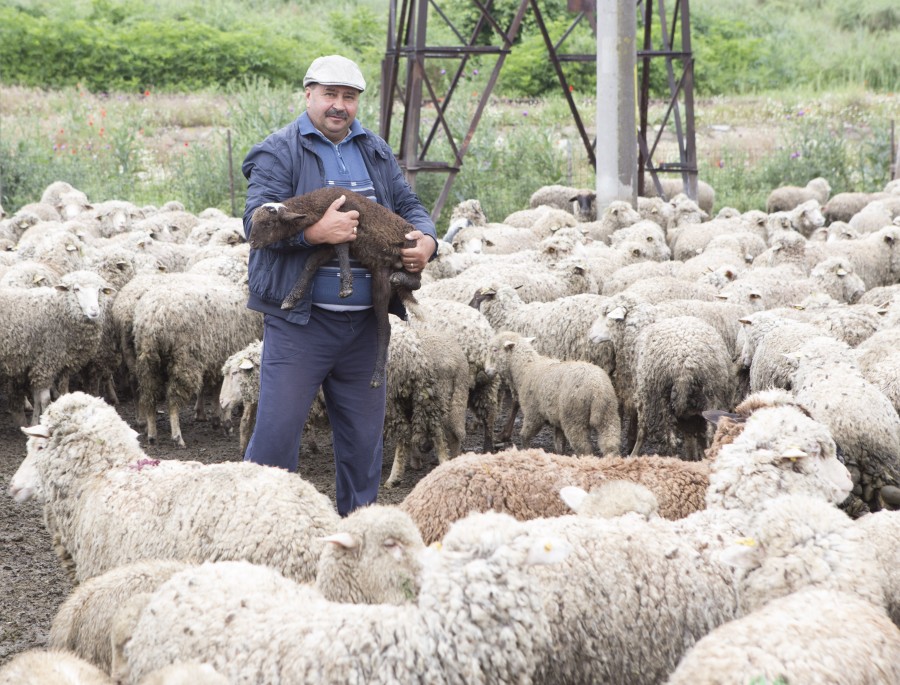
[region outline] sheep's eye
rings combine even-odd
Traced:
[[[396,540],[392,538],[388,538],[383,542],[384,547],[388,548],[392,548],[399,547],[400,543]]]

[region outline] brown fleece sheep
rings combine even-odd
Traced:
[[[646,456],[625,458],[609,456],[601,458],[564,456],[537,449],[518,450],[513,448],[496,454],[467,453],[440,465],[420,480],[399,506],[414,519],[427,544],[441,540],[451,523],[473,512],[496,511],[509,514],[520,520],[568,515],[573,513],[560,496],[561,487],[576,485],[587,491],[609,480],[628,480],[645,486],[658,498],[660,516],[676,520],[704,508],[709,470],[707,462],[688,462],[672,457]]]
[[[416,228],[395,213],[362,195],[346,189],[330,187],[318,189],[307,194],[290,198],[281,203],[265,203],[254,211],[249,242],[252,248],[258,249],[297,234],[317,222],[336,199],[343,195],[347,198],[340,211],[355,210],[360,213],[356,239],[348,243],[318,245],[307,260],[304,269],[290,293],[281,304],[281,309],[292,309],[303,295],[318,268],[336,255],[339,261],[341,283],[340,298],[352,295],[352,277],[349,260],[351,255],[372,272],[372,299],[378,324],[376,342],[378,354],[371,383],[372,387],[379,387],[384,381],[390,326],[388,319],[388,305],[393,290],[404,305],[415,306],[417,302],[412,292],[420,287],[420,274],[412,274],[403,270],[400,249],[415,246],[415,241],[406,241],[405,235]]]

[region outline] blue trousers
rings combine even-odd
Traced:
[[[243,460],[283,468],[293,472],[297,470],[303,426],[321,384],[332,429],[336,475],[336,502],[339,515],[345,516],[356,508],[375,502],[381,477],[386,389],[383,383],[378,389],[370,386],[376,355],[376,324],[373,310],[335,312],[313,306],[311,316],[307,325],[296,325],[276,316],[265,315],[263,349],[260,371],[260,394],[255,427]]]

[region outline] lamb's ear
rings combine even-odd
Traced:
[[[752,538],[743,538],[735,541],[730,545],[719,552],[718,557],[721,562],[731,567],[745,571],[748,571],[759,566],[762,560],[763,554],[757,541]]]
[[[625,319],[626,315],[626,311],[624,307],[620,306],[610,311],[606,316],[608,319],[621,321]]]
[[[566,486],[560,489],[560,497],[570,509],[577,513],[588,494],[585,490],[577,486]]]
[[[31,437],[35,437],[50,438],[51,436],[49,429],[43,425],[39,424],[34,426],[24,427],[20,427],[23,433]]]
[[[505,340],[503,343],[503,348],[508,351],[512,350],[516,346],[516,342],[512,340]]]
[[[354,549],[358,547],[359,543],[350,533],[344,532],[340,532],[327,536],[321,537],[320,540],[327,543],[331,543],[344,548],[345,549]]]

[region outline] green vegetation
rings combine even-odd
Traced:
[[[34,201],[52,180],[68,180],[96,200],[118,198],[151,205],[178,198],[193,212],[212,206],[241,214],[245,184],[239,167],[249,147],[302,112],[301,79],[306,66],[316,55],[339,52],[359,61],[370,82],[359,117],[368,128],[379,130],[379,74],[386,41],[387,3],[381,0],[355,2],[199,0],[0,0],[0,58],[3,102],[0,111],[0,199],[7,212]],[[900,113],[900,11],[891,0],[863,0],[851,6],[836,0],[696,0],[691,4],[700,175],[717,189],[717,204],[746,209],[762,206],[771,187],[825,175],[835,191],[880,189],[889,178],[890,124]],[[550,182],[592,187],[593,175],[530,11],[455,180],[439,225],[446,225],[452,205],[465,198],[479,197],[491,221],[526,206],[532,190]],[[470,58],[447,115],[456,140],[462,140],[493,65],[492,57]],[[594,128],[594,63],[565,62],[564,68],[586,126]],[[469,0],[440,0],[438,4],[464,37],[473,33],[477,17]],[[545,0],[540,9],[555,42],[572,24],[566,0]],[[707,132],[716,124],[768,131],[758,139],[717,143]],[[447,175],[422,172],[416,179],[416,189],[428,207],[434,205]],[[562,52],[594,52],[595,42],[584,20],[565,39]],[[429,59],[428,76],[437,87],[446,87],[459,61]],[[429,44],[460,44],[453,30],[432,14],[429,29]],[[450,145],[439,134],[430,148],[429,159],[451,161]],[[519,0],[494,0],[504,26],[513,18]],[[498,44],[496,33],[484,28],[477,37],[480,44]],[[399,148],[400,115],[395,117],[390,143]],[[665,81],[656,63],[650,80],[656,89]]]

